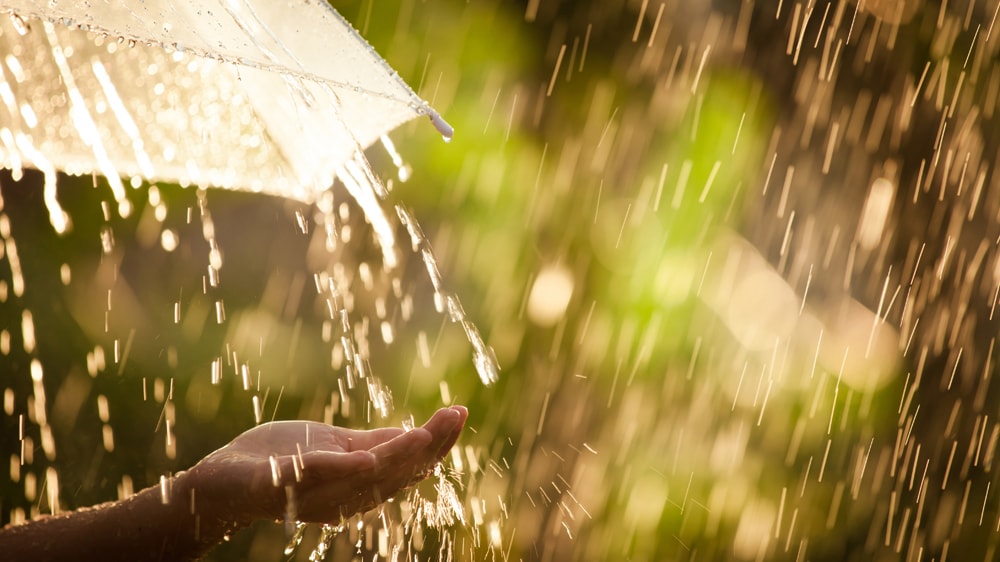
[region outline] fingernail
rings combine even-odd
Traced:
[[[454,407],[448,408],[449,412],[447,418],[447,429],[452,429],[460,423],[462,419],[462,413]]]

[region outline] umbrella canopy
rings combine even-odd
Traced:
[[[308,202],[316,199],[361,151],[400,124],[425,114],[447,140],[453,131],[326,2],[258,0],[172,1],[63,3],[2,0],[0,6],[11,15],[0,26],[0,164],[18,171],[24,165],[47,173],[46,199],[54,227],[61,230],[67,224],[55,197],[55,169],[74,174],[96,173],[107,177],[123,215],[130,211],[122,176],[138,186],[143,180],[249,190],[277,194]]]

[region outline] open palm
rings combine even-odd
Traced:
[[[369,508],[391,497],[398,491],[424,478],[456,442],[468,415],[464,406],[439,409],[423,426],[408,431],[398,428],[354,430],[308,421],[284,421],[267,423],[244,432],[227,445],[207,456],[189,471],[196,509],[202,514],[232,521],[290,516],[300,522],[332,522]]]

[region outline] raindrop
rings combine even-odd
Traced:
[[[23,18],[15,13],[11,12],[10,17],[11,22],[13,26],[19,35],[24,36],[30,32],[30,28]]]
[[[552,326],[563,317],[568,307],[572,296],[574,283],[569,271],[561,265],[553,265],[545,268],[539,273],[531,287],[528,299],[528,314],[530,319],[537,324],[545,326]]]
[[[295,524],[295,528],[294,532],[288,541],[284,549],[283,554],[286,556],[293,554],[301,543],[308,525],[300,522]]]
[[[161,247],[167,252],[173,252],[177,247],[179,243],[179,240],[176,232],[171,229],[164,229],[161,233],[160,237]]]
[[[344,525],[338,525],[324,524],[321,528],[320,536],[316,548],[310,553],[309,562],[322,562],[326,559],[333,542],[337,535],[344,531]]]
[[[437,130],[441,133],[442,137],[445,142],[450,142],[454,135],[454,128],[437,113],[432,111],[429,114],[431,122]],[[426,108],[422,108],[423,111],[427,111]]]

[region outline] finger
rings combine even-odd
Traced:
[[[462,418],[463,407],[450,407],[438,409],[422,427],[433,434],[448,433]]]
[[[346,453],[323,451],[311,451],[298,455],[290,455],[279,458],[279,464],[281,471],[280,482],[284,485],[302,482],[310,483],[334,480],[350,480],[359,484],[371,480],[373,471],[375,467],[375,457],[367,451],[358,451]]]
[[[389,441],[405,433],[402,428],[379,428],[368,430],[356,430],[344,429],[342,437],[346,451],[369,450],[376,446]]]
[[[463,406],[438,410],[424,426],[399,435],[388,441],[372,448],[376,466],[367,485],[358,485],[351,496],[344,500],[343,480],[323,488],[323,492],[314,494],[311,498],[327,505],[338,504],[338,510],[347,515],[369,508],[393,496],[402,489],[425,477],[428,472],[452,446],[460,433],[468,412]]]
[[[422,427],[432,433],[433,437],[430,451],[436,460],[440,459],[452,446],[460,433],[468,413],[463,406],[439,409]]]
[[[370,451],[375,456],[376,466],[376,471],[385,471],[396,465],[409,464],[413,458],[418,456],[429,447],[433,440],[433,436],[423,428],[416,428],[400,435],[386,442],[373,447]]]
[[[404,459],[410,464],[425,462],[428,458],[432,458],[443,445],[450,439],[456,426],[461,424],[468,412],[463,408],[443,408],[434,413],[428,421],[421,427],[399,434],[387,441],[376,445],[370,449],[378,461],[380,466]]]
[[[400,489],[422,479],[427,473],[441,458],[455,440],[467,413],[464,408],[458,409],[445,408],[438,411],[423,426],[372,450],[376,456],[377,466],[375,473],[376,479],[376,491],[382,493],[383,497],[390,496]]]
[[[463,406],[452,406],[451,408],[457,411],[459,415],[459,421],[452,429],[450,434],[437,451],[437,456],[438,460],[442,459],[455,444],[463,429],[468,416],[468,410]]]
[[[347,517],[389,499],[402,489],[425,477],[427,473],[447,452],[454,444],[460,434],[468,415],[464,406],[440,409],[422,427],[406,432],[402,430],[351,432],[351,436],[371,437],[375,440],[390,436],[388,440],[374,445],[370,451],[374,466],[371,470],[357,472],[337,478],[328,479],[311,486],[303,497],[300,515],[301,520],[332,520],[339,516]],[[360,445],[360,439],[354,443]]]
[[[352,514],[380,503],[393,496],[397,491],[411,482],[414,471],[414,459],[426,458],[431,437],[424,429],[417,428],[368,451],[360,451],[349,455],[367,455],[373,462],[367,469],[338,475],[329,472],[326,478],[302,483],[300,498],[299,515],[302,520],[332,520],[339,516],[348,517]]]
[[[410,477],[414,474],[423,474],[435,464],[441,460],[457,439],[468,413],[464,407],[459,407],[439,409],[421,428],[431,434],[431,439],[425,448],[415,454],[409,459]]]

